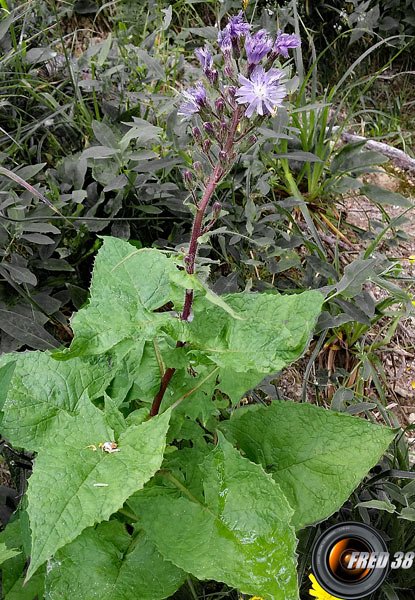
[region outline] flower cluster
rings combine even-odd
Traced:
[[[285,88],[282,82],[284,74],[282,70],[273,68],[274,63],[279,57],[288,58],[289,50],[300,46],[300,39],[295,35],[278,32],[275,40],[264,28],[255,33],[251,32],[252,26],[244,20],[243,11],[236,15],[230,17],[226,26],[218,35],[218,44],[224,58],[224,80],[219,82],[218,70],[215,68],[212,50],[207,46],[197,49],[195,53],[209,84],[216,89],[222,99],[225,110],[235,110],[236,104],[245,105],[245,117],[250,118],[258,116],[262,118],[268,115],[275,115],[277,109],[282,103],[285,93]],[[207,99],[207,89],[200,83],[183,93],[184,99],[180,107],[179,115],[183,116],[185,121],[197,113],[204,118],[209,114],[214,117],[213,110],[209,106]],[[225,86],[226,78],[231,85]],[[245,63],[239,60],[245,56]]]
[[[188,274],[194,275],[199,239],[212,228],[221,214],[221,203],[215,202],[210,213],[206,215],[207,208],[218,184],[231,169],[239,153],[246,151],[256,143],[255,128],[270,115],[275,115],[287,92],[283,82],[287,74],[280,64],[273,65],[279,57],[287,58],[289,49],[300,46],[300,40],[294,35],[278,33],[275,39],[264,29],[252,33],[252,26],[245,21],[242,11],[228,19],[227,25],[219,32],[217,42],[223,60],[217,60],[217,54],[209,45],[196,49],[195,54],[206,79],[206,83],[197,83],[183,92],[183,97],[178,114],[182,116],[184,121],[197,117],[199,123],[192,128],[193,139],[198,149],[197,159],[192,162],[192,169],[183,173],[184,183],[194,204],[195,215],[189,247],[184,259],[184,266]],[[187,323],[192,320],[193,290],[187,288],[183,308],[180,318]],[[159,404],[153,409],[151,414],[157,414]]]
[[[300,40],[296,35],[277,32],[275,39],[265,28],[254,32],[242,12],[229,18],[226,26],[219,32],[217,41],[222,60],[218,60],[217,52],[209,44],[195,50],[195,56],[199,62],[206,79],[206,84],[198,83],[184,92],[178,115],[183,116],[183,121],[188,120],[197,115],[202,121],[193,129],[193,137],[200,150],[213,168],[216,160],[222,165],[221,176],[229,169],[237,154],[236,149],[245,150],[257,141],[252,131],[266,118],[276,114],[286,95],[284,81],[287,77],[287,73],[279,62],[289,57],[289,50],[300,46]],[[204,185],[205,181],[204,172],[200,161],[193,164],[195,177]],[[185,177],[186,186],[193,192],[195,183],[189,171]]]

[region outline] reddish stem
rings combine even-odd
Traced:
[[[150,412],[150,417],[157,415],[166,389],[175,371],[175,368],[167,368],[162,378],[160,388],[153,401]]]
[[[201,199],[198,205],[193,225],[189,249],[184,261],[187,273],[191,275],[195,273],[195,263],[198,246],[198,239],[201,233],[204,215],[208,204],[218,183],[226,170],[222,166],[219,160],[214,167]],[[167,368],[161,380],[160,388],[153,401],[150,413],[150,417],[154,416],[158,413],[164,394],[171,379],[175,371],[175,368]],[[239,121],[241,109],[237,108],[234,113],[232,118],[231,125],[223,150],[229,154],[235,142],[234,137]],[[190,316],[193,302],[193,290],[187,289],[185,293],[185,300],[181,316],[181,320],[188,321]],[[181,347],[185,343],[178,341],[176,347]]]

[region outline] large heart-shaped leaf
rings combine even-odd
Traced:
[[[114,376],[111,370],[106,356],[81,359],[77,358],[69,363],[58,362],[45,353],[37,352],[24,352],[26,353],[6,355],[0,359],[0,364],[5,365],[3,370],[7,375],[7,390],[2,427],[3,434],[8,437],[15,446],[23,447],[27,450],[37,450],[48,441],[53,429],[58,431],[69,415],[77,415],[79,408],[79,402],[85,391],[92,400],[100,395]],[[15,363],[14,371],[10,370]]]
[[[179,482],[175,480],[183,495],[178,497],[168,488],[152,487],[147,495],[146,490],[133,496],[128,502],[140,518],[140,523],[161,554],[179,567],[201,579],[215,579],[237,588],[243,593],[256,594],[267,600],[298,600],[295,552],[296,542],[294,528],[290,525],[292,510],[278,485],[257,465],[244,458],[220,435],[219,445],[206,458],[200,468],[204,476],[204,503],[195,497]]]
[[[266,374],[276,373],[296,359],[304,352],[316,319],[320,312],[324,297],[317,290],[294,295],[237,293],[223,296],[226,303],[244,319],[235,321],[230,315],[214,305],[207,305],[203,301],[195,302],[195,318],[189,325],[185,333],[187,341],[191,342],[195,351],[200,351],[221,367],[244,373],[251,372]]]
[[[380,458],[394,437],[394,431],[359,418],[317,407],[313,405],[290,402],[274,402],[268,407],[249,407],[234,411],[230,420],[223,423],[219,426],[246,454],[248,458],[266,467],[280,486],[294,510],[293,524],[298,528],[326,518],[340,508],[361,480]]]
[[[96,597],[102,600],[160,600],[173,594],[182,583],[186,575],[183,571],[162,557],[153,544],[143,532],[135,531],[132,537],[127,533],[125,526],[118,521],[113,520],[101,524],[94,528],[88,528],[74,541],[59,551],[49,563],[45,585],[46,597],[50,600],[60,600],[64,599],[79,600]]]
[[[85,396],[76,417],[67,416],[61,423],[59,432],[61,437],[48,447],[43,447],[36,458],[34,471],[30,479],[28,493],[28,511],[32,533],[31,561],[27,575],[27,580],[44,561],[59,549],[73,540],[87,527],[107,519],[120,508],[128,497],[143,486],[161,466],[170,415],[170,411],[139,425],[131,426],[122,433],[117,441],[120,450],[109,454],[86,446],[94,444],[96,448],[105,441],[114,441],[112,430],[107,426],[104,413],[95,408]]]
[[[76,313],[71,323],[75,336],[69,352],[55,353],[56,357],[65,358],[86,352],[88,355],[99,354],[107,351],[125,338],[136,340],[152,339],[155,333],[167,321],[172,319],[168,312],[152,312],[170,301],[170,287],[169,272],[177,270],[175,263],[164,254],[154,249],[136,249],[126,241],[116,238],[104,238],[104,243],[96,256],[88,306]]]

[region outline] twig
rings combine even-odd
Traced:
[[[415,159],[413,158],[403,151],[387,144],[373,140],[370,140],[362,136],[346,132],[341,132],[341,139],[347,142],[354,142],[365,141],[365,148],[380,152],[394,161],[400,167],[405,170],[411,171],[415,171]]]

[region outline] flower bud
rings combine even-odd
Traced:
[[[207,69],[205,72],[205,74],[209,82],[212,86],[215,86],[218,80],[218,71],[216,70]]]
[[[194,127],[192,130],[193,137],[194,137],[197,143],[201,144],[202,140],[202,135],[199,128],[198,127]]]
[[[209,153],[211,146],[212,143],[210,139],[205,139],[202,146],[203,150],[206,154]]]
[[[204,130],[209,134],[215,134],[215,130],[212,123],[210,122],[204,122],[203,125]]]
[[[225,75],[230,78],[232,78],[234,74],[234,73],[231,61],[230,63],[229,61],[225,66],[224,71]]]
[[[237,104],[235,100],[236,88],[232,86],[230,86],[227,91],[228,91],[228,100],[233,109],[237,107]]]
[[[192,190],[194,186],[193,185],[193,177],[191,172],[190,171],[186,171],[183,176],[184,180],[185,186],[187,189]]]
[[[222,207],[222,206],[219,202],[215,202],[212,209],[212,213],[213,217],[215,220],[219,217]]]
[[[193,167],[198,177],[202,180],[203,180],[204,174],[202,165],[199,161],[195,161],[193,164]]]
[[[225,163],[225,165],[228,161],[228,156],[226,152],[221,150],[218,155],[221,162]]]
[[[219,97],[215,101],[215,107],[218,115],[220,116],[223,114],[225,106],[223,99]]]

